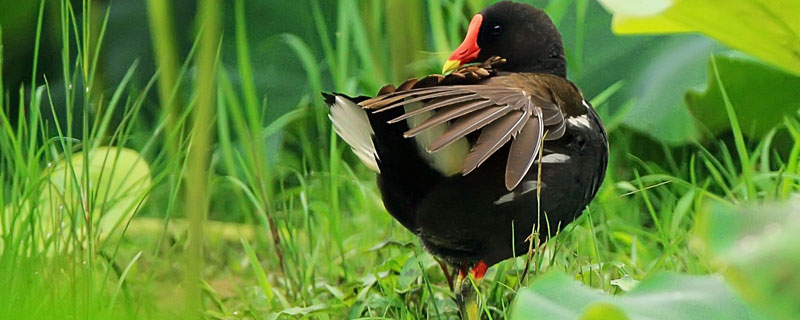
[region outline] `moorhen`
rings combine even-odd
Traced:
[[[338,93],[323,94],[336,132],[346,141],[361,161],[378,174],[378,184],[386,210],[404,226],[419,237],[423,246],[431,253],[459,270],[456,294],[464,318],[474,319],[479,315],[470,284],[461,284],[470,269],[476,282],[480,280],[488,267],[508,258],[525,254],[534,229],[542,241],[575,219],[595,195],[604,178],[608,157],[607,137],[600,118],[575,85],[566,79],[566,62],[560,34],[544,12],[529,5],[503,1],[487,7],[471,20],[466,37],[444,66],[443,75],[432,75],[419,80],[411,79],[396,87],[387,84],[374,98],[363,97],[353,98]]]

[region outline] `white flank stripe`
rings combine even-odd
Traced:
[[[520,186],[512,192],[505,194],[492,203],[498,205],[509,202],[514,201],[517,197],[528,193],[537,190],[539,186],[538,182],[535,180],[528,180],[521,182]]]
[[[556,153],[551,153],[553,154],[548,154],[543,156],[541,160],[542,162],[543,163],[562,163],[566,162],[570,160],[570,156],[564,154]]]
[[[380,172],[377,162],[378,156],[373,143],[372,138],[374,132],[371,127],[366,111],[351,101],[340,96],[336,96],[334,103],[330,108],[329,118],[330,118],[338,135],[350,146],[352,150],[367,167],[376,172]]]
[[[493,202],[493,204],[498,205],[509,202],[513,201],[516,195],[513,191],[502,196],[497,200]]]
[[[523,181],[521,184],[521,189],[520,194],[525,194],[529,192],[534,191],[538,189],[538,182],[535,180],[529,180],[527,181]]]
[[[585,114],[577,117],[568,118],[567,121],[570,124],[587,128],[591,128],[591,124],[587,115],[586,116]]]

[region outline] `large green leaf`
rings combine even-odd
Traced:
[[[714,55],[722,83],[730,99],[744,134],[756,138],[762,136],[779,123],[785,116],[793,113],[800,108],[800,77],[788,73],[760,62],[742,54],[733,53],[729,54]],[[719,85],[716,80],[713,70],[709,62],[708,73],[708,85],[703,89],[696,89],[688,91],[686,95],[686,101],[690,111],[700,123],[702,127],[706,128],[713,134],[717,134],[729,128],[729,122]]]
[[[92,215],[93,227],[102,238],[109,236],[125,223],[145,200],[151,185],[150,169],[144,158],[137,152],[131,149],[115,147],[97,147],[86,153],[82,152],[74,154],[70,162],[60,161],[50,173],[50,186],[44,194],[42,200],[51,202],[52,207],[61,206],[73,212],[89,211]],[[78,193],[91,195],[90,200]]]
[[[612,24],[614,32],[622,34],[700,32],[729,46],[748,53],[788,71],[800,75],[800,8],[800,1],[793,0],[612,0],[597,0],[615,15]]]
[[[789,204],[761,206],[740,209],[723,206],[716,206],[703,213],[698,224],[699,233],[707,251],[715,264],[723,270],[723,274],[740,293],[742,297],[756,306],[765,314],[777,319],[796,319],[800,311],[800,233],[800,203],[795,202]]]
[[[46,170],[39,190],[21,203],[11,203],[4,208],[5,221],[15,221],[13,233],[17,235],[42,232],[46,237],[39,240],[42,250],[59,246],[53,246],[51,234],[58,234],[64,239],[75,235],[86,236],[88,230],[92,230],[91,236],[103,240],[110,236],[119,236],[121,230],[146,198],[151,186],[150,168],[142,156],[134,150],[116,147],[99,147],[86,152],[77,152],[70,158],[60,160]],[[30,220],[39,221],[42,230],[24,230],[30,225]]]
[[[624,125],[660,142],[675,145],[693,141],[699,136],[692,117],[682,98],[687,89],[703,84],[704,78],[704,66],[709,56],[716,48],[713,41],[703,37],[690,37],[668,38],[655,45],[659,50],[655,50],[637,71],[629,85],[630,96],[635,104],[622,120]]]
[[[664,273],[650,277],[642,281],[629,293],[616,297],[584,286],[561,272],[547,274],[533,283],[530,287],[520,291],[513,304],[512,319],[602,319],[611,320],[634,319],[751,319],[755,316],[729,289],[719,276],[699,276]]]

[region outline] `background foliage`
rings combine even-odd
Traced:
[[[457,318],[453,295],[437,262],[383,210],[373,177],[332,133],[319,91],[370,95],[386,83],[435,72],[460,41],[471,16],[493,0],[182,1],[0,0],[0,93],[0,318],[402,318]],[[597,108],[609,132],[612,153],[608,176],[598,196],[583,216],[548,243],[535,243],[533,253],[491,268],[480,288],[485,318],[526,317],[603,319],[712,317],[791,318],[797,311],[797,239],[796,198],[800,155],[800,125],[797,120],[800,54],[800,9],[793,1],[589,0],[527,1],[546,10],[564,35],[570,76]],[[717,307],[680,315],[697,306],[695,297]],[[659,309],[667,295],[674,308]]]

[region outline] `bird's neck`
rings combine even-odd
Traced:
[[[549,59],[545,60],[532,61],[527,64],[505,66],[507,71],[514,72],[537,73],[546,73],[556,75],[565,79],[567,74],[566,65],[566,61],[563,59]]]

